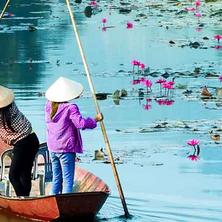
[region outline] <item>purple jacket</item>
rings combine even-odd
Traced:
[[[51,101],[47,101],[45,109],[45,114],[47,130],[47,143],[48,147],[51,152],[60,152],[58,153],[66,152],[70,152],[83,153],[83,148],[82,141],[80,133],[80,129],[91,129],[96,128],[97,124],[95,120],[91,118],[83,118],[81,114],[77,105],[68,103],[62,103],[60,104],[56,113],[52,119],[51,119],[50,115],[51,111]]]

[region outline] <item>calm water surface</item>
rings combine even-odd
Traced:
[[[147,221],[157,222],[184,221],[212,222],[221,221],[222,215],[222,150],[220,141],[216,143],[210,138],[209,131],[214,130],[220,135],[221,123],[221,99],[205,100],[200,100],[200,87],[207,85],[212,94],[216,95],[216,88],[222,87],[217,77],[222,73],[222,51],[214,48],[217,43],[212,37],[217,34],[222,34],[222,28],[218,16],[209,16],[216,10],[222,9],[221,0],[211,6],[203,4],[200,9],[203,15],[199,22],[196,17],[189,13],[177,13],[192,4],[188,1],[182,1],[182,4],[176,4],[172,1],[150,1],[128,1],[124,4],[118,1],[98,1],[99,9],[95,10],[91,18],[87,18],[84,14],[84,8],[90,3],[86,1],[79,5],[73,3],[79,30],[89,66],[97,92],[113,93],[117,89],[127,89],[128,95],[125,99],[114,101],[110,95],[107,100],[98,102],[105,117],[105,123],[113,152],[115,158],[119,158],[121,163],[117,166],[129,211],[133,215],[132,219],[126,219],[122,217],[123,213],[110,165],[93,160],[95,150],[105,145],[99,127],[92,131],[83,132],[85,151],[79,164],[104,179],[111,188],[112,193],[98,215],[97,220],[102,221],[116,222],[121,221],[127,222],[132,221],[138,222]],[[43,94],[50,84],[62,75],[80,82],[84,85],[85,89],[83,96],[77,103],[85,116],[95,116],[95,110],[74,36],[70,21],[64,1],[55,0],[45,1],[34,0],[31,4],[23,0],[13,1],[7,10],[16,16],[0,20],[0,83],[14,89],[18,106],[29,118],[42,143],[45,141],[44,107],[45,101]],[[145,77],[153,81],[152,92],[139,98],[137,89],[144,86],[132,85],[132,67],[131,62],[134,58],[149,66],[151,75]],[[176,76],[174,94],[169,98],[174,101],[171,106],[158,105],[155,99],[160,94],[159,86],[154,82],[167,72],[170,80]],[[193,138],[200,140],[201,153],[198,161],[191,161],[186,157],[193,152],[185,142]],[[1,213],[0,221],[25,221]],[[107,18],[106,26],[115,26],[102,32],[102,18]],[[201,47],[196,49],[186,46],[191,42],[200,42]],[[129,14],[123,14],[119,13],[119,7],[133,9]],[[134,28],[126,29],[126,22],[133,22]],[[186,96],[182,93],[187,89],[192,90],[192,95]],[[29,31],[29,26],[35,26],[37,31]],[[195,74],[194,68],[200,68],[200,72]],[[208,73],[216,75],[206,79]],[[171,39],[176,44],[168,44]],[[151,106],[145,110],[147,104]],[[152,100],[147,103],[147,98]],[[0,6],[4,7],[1,1]]]

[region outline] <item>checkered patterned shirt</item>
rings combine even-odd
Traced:
[[[24,138],[29,135],[32,131],[32,127],[31,124],[25,116],[20,112],[15,103],[14,102],[9,110],[9,111],[11,115],[11,125],[15,132],[13,132],[9,129],[5,130],[1,116],[0,117],[0,139],[4,142],[10,145],[13,145],[18,141]]]

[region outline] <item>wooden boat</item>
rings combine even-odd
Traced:
[[[33,185],[32,193],[29,197],[21,198],[13,196],[0,195],[0,208],[9,213],[23,217],[35,220],[46,221],[53,221],[71,218],[73,219],[77,219],[77,221],[92,221],[95,216],[99,211],[105,202],[107,198],[110,193],[109,187],[99,178],[91,173],[77,166],[76,165],[75,178],[75,184],[74,188],[73,193],[66,194],[52,195],[48,195],[50,187],[50,181],[48,182],[46,176],[45,180],[44,185],[46,185],[44,191],[47,195],[35,195],[35,186]],[[45,152],[47,149],[46,144],[41,144],[41,148],[40,150]],[[4,161],[2,162],[2,168],[5,168]],[[4,156],[2,153],[1,158],[3,160]],[[7,150],[3,153],[9,153]],[[39,178],[35,180],[38,182]],[[44,175],[46,175],[46,171]]]

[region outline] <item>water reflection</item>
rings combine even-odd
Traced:
[[[217,76],[221,69],[221,50],[214,49],[215,45],[221,46],[212,37],[220,28],[219,17],[211,19],[212,31],[206,24],[201,32],[196,32],[197,20],[192,14],[179,13],[182,7],[173,1],[153,1],[149,2],[141,1],[137,2],[133,1],[115,1],[85,2],[77,5],[74,0],[72,6],[76,13],[77,24],[95,85],[98,92],[109,93],[106,99],[99,101],[100,102],[114,150],[125,162],[119,167],[123,184],[130,210],[134,214],[133,221],[188,221],[220,221],[221,215],[221,209],[212,215],[214,209],[220,209],[221,203],[221,165],[221,153],[220,144],[210,144],[207,131],[210,126],[212,130],[217,124],[219,135],[221,113],[216,110],[207,109],[201,105],[199,88],[205,84],[214,90],[218,85]],[[39,1],[35,0],[30,3],[20,0],[12,3],[7,12],[15,14],[0,21],[0,83],[7,85],[14,89],[19,107],[31,120],[34,128],[43,142],[45,140],[44,105],[45,101],[44,94],[46,88],[60,75],[78,80],[83,83],[85,90],[82,101],[78,101],[84,113],[90,115],[95,112],[90,95],[78,49],[75,43],[73,32],[65,4],[62,0]],[[93,132],[84,134],[86,152],[82,160],[90,164],[89,168],[98,167],[95,171],[96,176],[100,172],[115,193],[115,185],[111,179],[112,175],[103,169],[107,166],[92,163],[92,152],[103,144],[99,129]],[[180,155],[181,145],[191,135],[200,136],[209,147],[203,147],[199,161],[195,162],[187,160],[187,154]],[[98,216],[98,220],[120,221],[118,215],[122,214],[121,204],[111,197]],[[211,100],[205,101],[208,105],[213,104],[221,109],[221,100]],[[124,98],[121,93],[122,88],[126,90],[127,94]],[[101,23],[102,18],[107,18],[106,26]],[[173,77],[177,77],[175,86],[168,83],[174,81]],[[207,24],[206,15],[200,19]],[[138,58],[133,64],[129,63],[133,58]],[[216,200],[212,206],[208,199]],[[215,75],[207,75],[207,72],[215,72]],[[9,221],[15,219],[11,217],[3,220]],[[30,27],[34,27],[36,31],[30,31]],[[202,42],[202,33],[206,39]],[[156,124],[157,119],[163,124]],[[204,197],[205,205],[200,197]],[[108,29],[109,25],[116,28]],[[135,65],[139,60],[141,65]],[[101,31],[105,27],[106,33]],[[205,14],[212,12],[206,10]]]

